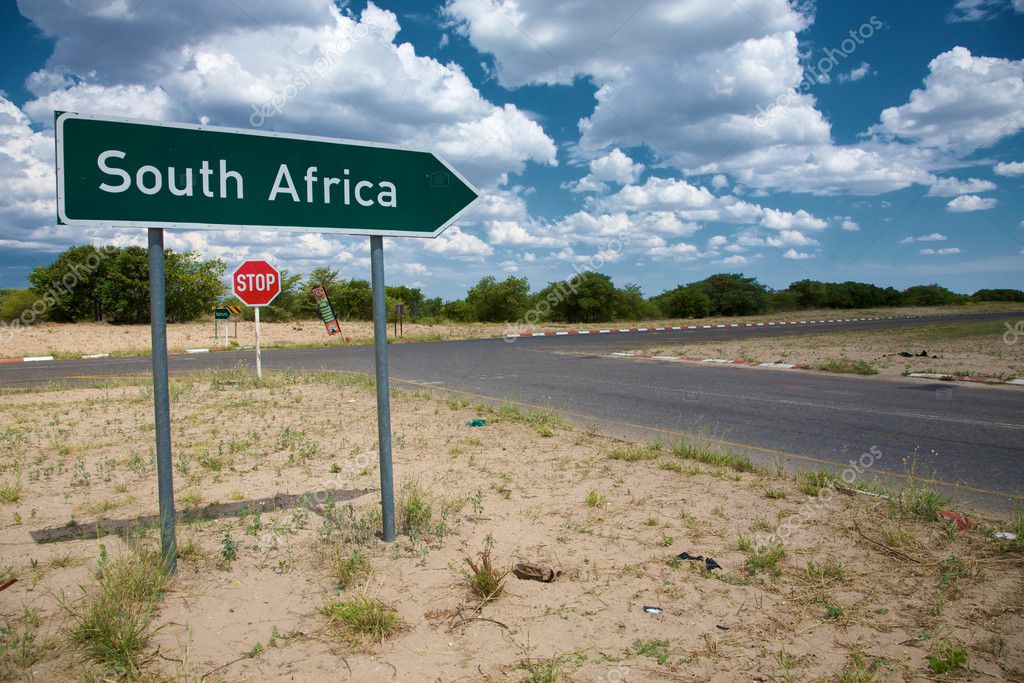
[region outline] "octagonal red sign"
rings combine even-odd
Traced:
[[[265,260],[251,260],[243,263],[232,273],[232,286],[234,294],[243,302],[250,306],[265,306],[271,303],[281,291],[280,275],[277,269]]]

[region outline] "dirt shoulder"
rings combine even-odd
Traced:
[[[531,331],[593,329],[612,326],[647,327],[700,324],[745,323],[807,319],[821,319],[880,316],[946,315],[960,313],[1002,312],[1021,310],[1021,304],[984,303],[953,307],[903,308],[883,308],[843,311],[802,311],[730,318],[672,319],[624,322],[620,324],[569,324],[545,323],[536,327],[524,327],[484,323],[445,323],[430,325],[406,322],[403,338],[408,341],[425,340],[432,341],[500,337],[510,333]],[[105,353],[119,355],[149,355],[150,329],[148,325],[115,326],[104,323],[59,324],[44,323],[27,328],[0,331],[0,359],[51,355],[63,357]],[[266,346],[325,346],[345,343],[342,339],[328,337],[320,321],[309,320],[283,323],[262,323],[261,342]],[[172,351],[193,348],[215,348],[223,342],[215,338],[213,320],[205,322],[168,325],[168,346]],[[229,342],[246,347],[255,345],[254,324],[248,320],[237,323],[229,324]],[[373,334],[371,321],[342,322],[343,333],[354,343],[369,343]],[[389,324],[389,335],[395,328]]]
[[[739,360],[755,363],[790,363],[817,369],[875,374],[892,377],[917,372],[999,379],[1024,378],[1024,335],[1018,335],[1013,324],[1009,329],[1002,320],[966,323],[927,325],[904,329],[860,331],[842,328],[819,334],[778,336],[726,341],[713,341],[650,347],[640,350],[644,354]],[[900,356],[900,352],[912,354],[912,357]]]
[[[325,373],[272,374],[261,384],[236,373],[171,380],[176,500],[188,519],[179,525],[179,573],[154,592],[150,628],[136,659],[141,677],[205,680],[726,680],[921,680],[949,666],[954,674],[1024,678],[1024,564],[1021,543],[997,542],[977,518],[974,528],[959,533],[933,516],[941,503],[919,490],[896,504],[874,496],[837,494],[817,480],[750,470],[742,460],[692,444],[683,449],[627,444],[572,428],[558,419],[398,391],[393,401],[396,480],[401,488],[399,542],[387,546],[373,536],[379,516],[374,391],[365,378]],[[95,651],[75,618],[99,595],[98,572],[111,584],[135,548],[156,548],[156,530],[147,528],[132,545],[115,534],[97,539],[88,533],[96,519],[131,520],[156,513],[151,394],[146,385],[112,384],[91,388],[0,397],[4,428],[0,436],[0,581],[16,579],[0,596],[2,677],[52,680],[118,675]],[[503,594],[484,604],[468,589],[464,573],[486,547],[498,572],[527,561],[561,572],[552,584],[506,577]],[[375,637],[358,637],[343,626],[357,595],[398,620]],[[317,495],[256,511],[254,499],[327,490],[353,492],[354,499],[331,504]],[[720,569],[673,557],[683,552],[714,558]],[[36,544],[31,534],[42,529],[71,540]]]

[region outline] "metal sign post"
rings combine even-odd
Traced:
[[[382,515],[384,542],[392,542],[396,539],[394,500],[388,365],[387,332],[387,311],[384,275],[383,250],[383,238],[379,236],[370,236],[372,301],[374,328],[375,366],[377,403]]]
[[[258,379],[262,379],[261,349],[260,336],[260,308],[262,307],[257,306],[254,311],[255,329],[255,340],[256,366]]]
[[[172,475],[166,318],[166,296],[163,228],[148,228],[148,249],[151,319],[151,342],[154,391],[154,420],[156,436],[156,451],[162,555],[166,570],[174,574],[176,567],[175,510]]]

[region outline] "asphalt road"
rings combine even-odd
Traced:
[[[610,352],[681,341],[791,335],[846,329],[887,329],[928,324],[996,319],[1018,320],[1024,313],[941,316],[821,325],[711,329],[558,337],[395,344],[389,348],[393,386],[431,388],[459,392],[473,400],[497,400],[557,410],[576,422],[616,435],[673,442],[685,437],[713,438],[764,463],[779,462],[791,468],[831,466],[842,467],[873,447],[882,453],[866,475],[903,478],[912,466],[918,479],[939,486],[974,505],[993,511],[1007,511],[1024,492],[1024,389],[902,379],[886,379],[715,365],[674,364],[609,357]],[[0,392],[55,382],[88,382],[103,377],[150,373],[149,357],[0,364]],[[324,369],[372,372],[373,351],[371,346],[264,350],[264,369]],[[171,356],[170,367],[175,374],[253,365],[253,351]]]

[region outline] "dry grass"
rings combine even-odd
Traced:
[[[835,327],[819,334],[785,334],[781,327],[777,336],[746,337],[730,341],[705,341],[648,348],[647,352],[656,355],[672,355],[701,358],[708,357],[745,360],[756,363],[792,363],[827,372],[867,375],[898,376],[912,372],[931,372],[941,374],[995,378],[1024,377],[1024,341],[1007,345],[1002,338],[1006,331],[1005,320],[952,324],[918,325],[909,328],[885,330],[858,330],[854,327]],[[927,356],[902,357],[897,354],[903,351],[916,355],[927,350]]]
[[[1024,517],[997,521],[972,513],[975,528],[959,534],[934,516],[950,504],[921,487],[879,492],[892,498],[817,495],[832,480],[819,472],[796,477],[755,469],[740,457],[696,443],[657,446],[613,441],[547,417],[398,392],[393,397],[395,460],[402,534],[394,545],[381,542],[374,395],[365,379],[329,373],[268,373],[259,385],[241,372],[172,379],[176,486],[197,495],[194,515],[179,525],[179,571],[168,583],[143,549],[156,547],[156,529],[141,527],[137,545],[87,533],[97,501],[119,500],[116,517],[133,520],[156,512],[155,468],[151,456],[151,396],[146,386],[123,381],[59,392],[47,390],[0,398],[0,477],[22,480],[20,499],[1,508],[0,541],[9,567],[0,574],[18,578],[0,600],[0,650],[5,678],[49,680],[123,678],[184,680],[378,679],[645,680],[918,680],[939,675],[972,678],[991,671],[1007,681],[1024,679],[1023,596],[1024,561],[1020,542],[992,540],[990,530],[1021,531]],[[552,584],[502,576],[512,562],[527,562],[561,571]],[[292,507],[257,506],[256,497],[328,491],[353,492],[337,502],[311,495]],[[82,537],[52,544],[35,543],[29,533],[45,528]],[[242,509],[225,517],[203,518],[204,506],[232,504]],[[674,559],[682,551],[714,558],[722,569]],[[485,414],[488,426],[470,429],[465,422]],[[643,612],[644,604],[663,607],[658,616]],[[331,410],[310,411],[328,396]]]

